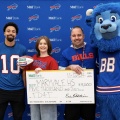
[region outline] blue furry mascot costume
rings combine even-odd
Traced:
[[[99,60],[99,73],[97,87],[96,89],[97,93],[97,100],[100,106],[100,111],[101,115],[100,119],[103,120],[120,120],[120,3],[109,3],[107,4],[101,4],[92,10],[92,9],[87,10],[86,15],[87,15],[86,20],[87,25],[91,27],[90,37],[92,46],[96,47],[98,48]]]

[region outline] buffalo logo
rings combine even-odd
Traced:
[[[62,28],[58,25],[55,26],[51,28],[50,27],[50,32],[57,31],[58,31]]]
[[[11,112],[9,113],[8,114],[8,118],[11,118],[13,115],[13,113]]]
[[[28,21],[37,20],[39,19],[39,15],[38,14],[34,14],[36,15],[33,15],[28,18],[30,20]]]
[[[55,53],[59,53],[61,49],[58,47],[57,47],[53,49],[51,53],[51,54]]]
[[[58,2],[57,4],[50,6],[50,11],[55,10],[53,9],[57,10],[60,9],[61,6]]]
[[[15,10],[18,6],[15,2],[14,4],[7,6],[7,10],[12,10],[10,9]]]
[[[79,14],[74,16],[71,18],[71,21],[80,20],[82,17],[83,16]]]
[[[97,112],[95,115],[96,118],[100,118],[100,112]]]
[[[38,38],[38,36],[34,36],[36,37],[33,37],[29,39],[29,43],[36,42]]]

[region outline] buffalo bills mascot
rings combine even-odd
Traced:
[[[86,15],[86,21],[87,25],[91,27],[90,37],[92,46],[96,47],[98,48],[99,60],[99,73],[97,87],[96,89],[97,93],[97,102],[99,103],[100,107],[100,111],[101,115],[100,119],[103,120],[120,120],[120,3],[110,3],[106,4],[101,4],[97,6],[93,10],[91,9],[87,10]]]

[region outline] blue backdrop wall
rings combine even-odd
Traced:
[[[99,1],[95,0],[4,0],[0,0],[0,17],[1,15],[0,24],[0,34],[1,32],[0,38],[1,42],[4,41],[3,31],[3,27],[6,22],[8,22],[12,21],[18,24],[19,28],[19,33],[16,39],[16,41],[21,43],[27,47],[28,54],[32,56],[35,52],[35,43],[38,37],[44,35],[48,36],[50,39],[52,43],[53,48],[52,53],[53,57],[59,62],[60,56],[62,51],[71,44],[70,37],[70,29],[74,26],[79,25],[84,29],[85,33],[85,41],[89,42],[89,27],[86,26],[85,22],[86,10],[90,8],[94,8],[96,5],[109,2],[116,2],[120,0],[103,0]],[[5,120],[13,120],[11,108],[9,104],[5,115]],[[30,114],[29,105],[27,105],[27,97],[26,100],[26,109],[23,118],[23,120],[30,120]],[[63,117],[64,105],[58,105],[58,120],[63,120]],[[100,116],[99,107],[98,103],[97,105],[96,116],[96,120],[99,120]]]

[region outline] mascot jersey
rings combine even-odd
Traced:
[[[110,53],[103,52],[99,51],[99,66],[100,66],[98,83],[97,90],[98,93],[111,94],[120,92],[120,61],[119,63],[120,59],[120,51],[118,51]]]
[[[1,70],[0,75],[0,88],[6,90],[18,90],[23,88],[24,87],[23,83],[22,74],[19,73],[23,71],[20,71],[19,65],[18,67],[17,65],[17,58],[18,60],[19,56],[23,56],[26,55],[26,48],[24,46],[17,43],[15,43],[15,45],[11,47],[6,46],[5,43],[1,43],[0,46],[0,72]]]

